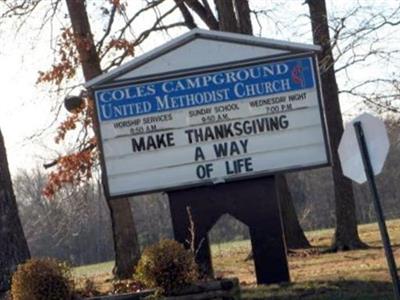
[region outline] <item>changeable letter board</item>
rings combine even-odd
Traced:
[[[329,157],[315,58],[310,54],[249,62],[165,75],[148,79],[137,79],[133,82],[126,81],[96,88],[94,92],[100,129],[103,161],[105,166],[108,192],[111,197],[183,188],[192,186],[217,183],[274,173],[328,165]]]

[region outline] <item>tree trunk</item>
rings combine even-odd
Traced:
[[[29,248],[26,241],[21,223],[19,218],[17,205],[14,193],[10,174],[8,166],[6,151],[2,135],[0,130],[0,294],[5,291],[10,289],[11,277],[17,266],[19,264],[30,258]]]
[[[288,186],[286,178],[284,175],[276,175],[276,183],[278,195],[280,202],[285,237],[287,249],[296,249],[307,248],[311,247],[311,246],[306,237],[303,230],[300,225]]]
[[[106,199],[110,211],[115,253],[115,261],[114,274],[119,278],[129,278],[132,274],[140,256],[140,251],[137,234],[128,197],[115,200]],[[85,79],[87,81],[101,74],[100,60],[96,50],[91,31],[84,0],[66,0],[71,21],[76,41],[75,40],[80,59]],[[92,115],[94,130],[99,141],[98,123],[96,118]],[[105,174],[102,174],[103,184],[105,181]]]
[[[249,5],[248,0],[235,0],[235,7],[238,24],[239,32],[244,34],[253,35],[253,31],[250,14],[250,9]]]
[[[131,208],[128,198],[124,198],[120,199],[107,201],[109,209],[110,209],[114,240],[115,256],[115,265],[112,272],[119,278],[124,279],[131,278],[137,263],[140,257],[140,249],[138,241],[136,229],[132,215]]]
[[[343,122],[339,103],[338,90],[335,74],[333,57],[330,43],[330,39],[325,0],[306,0],[309,6],[310,12],[314,44],[322,45],[322,51],[319,55],[320,68],[321,72],[321,81],[324,99],[328,130],[332,152],[332,160],[333,164],[332,171],[334,184],[335,200],[336,228],[331,247],[333,251],[337,251],[363,248],[367,246],[360,240],[358,233],[355,208],[355,204],[351,180],[347,179],[343,175],[337,150],[343,131]]]
[[[232,1],[220,0],[215,0],[215,4],[218,14],[219,26],[219,30],[229,32],[239,32],[238,23],[236,19],[235,14],[234,7]]]

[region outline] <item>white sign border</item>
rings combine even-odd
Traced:
[[[105,194],[108,199],[118,199],[118,198],[135,196],[152,193],[173,191],[189,189],[195,187],[208,186],[212,186],[219,183],[232,182],[291,172],[301,171],[330,166],[332,163],[332,158],[326,120],[324,113],[325,111],[320,80],[317,58],[316,52],[305,52],[296,54],[287,54],[263,57],[249,60],[236,61],[231,63],[215,64],[192,69],[186,69],[140,77],[110,82],[92,86],[89,89],[89,93],[95,103],[95,115],[97,128],[100,139],[98,142],[100,153],[100,160],[102,172],[102,180],[104,187]],[[176,79],[180,77],[201,74],[206,72],[223,71],[228,70],[233,68],[250,66],[260,63],[273,63],[292,58],[311,58],[312,62],[314,80],[315,80],[320,115],[326,155],[327,159],[326,163],[303,166],[296,166],[292,168],[268,171],[260,171],[255,174],[242,174],[228,178],[223,178],[219,181],[211,180],[206,180],[198,181],[180,186],[176,186],[168,188],[157,188],[136,192],[130,192],[114,195],[110,194],[107,168],[104,158],[103,140],[100,125],[101,122],[95,96],[96,91],[104,89],[121,87],[122,86],[147,83],[156,81]]]

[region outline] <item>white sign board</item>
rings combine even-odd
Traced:
[[[104,160],[109,196],[118,196],[182,188],[191,186],[216,183],[285,171],[327,165],[329,161],[329,156],[318,81],[314,56],[309,54],[276,58],[268,60],[215,67],[206,71],[189,71],[178,75],[170,74],[154,79],[137,79],[133,82],[124,81],[110,86],[99,86],[94,92],[101,135],[102,153]]]
[[[386,129],[383,121],[378,118],[366,113],[364,113],[354,119],[346,125],[344,132],[339,145],[338,152],[340,158],[343,174],[347,177],[361,184],[367,180],[359,147],[353,123],[360,121],[362,126],[374,175],[377,175],[381,172],[390,147],[389,141]]]

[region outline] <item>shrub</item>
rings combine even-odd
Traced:
[[[66,264],[50,258],[42,259],[33,258],[29,260],[25,263],[18,266],[17,270],[12,277],[11,294],[13,300],[67,300],[72,299],[72,288],[70,268]]]
[[[135,275],[136,279],[149,288],[157,288],[163,294],[168,295],[172,293],[173,291],[191,284],[198,279],[198,269],[192,252],[187,250],[178,242],[170,240],[163,240],[158,243],[145,249],[137,266]]]

